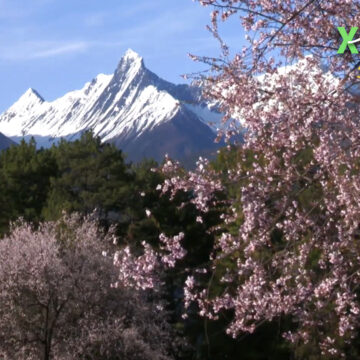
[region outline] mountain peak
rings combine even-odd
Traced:
[[[129,155],[128,159],[135,161],[147,157],[153,157],[160,162],[165,152],[176,158],[184,156],[192,156],[192,152],[213,147],[214,131],[202,121],[210,116],[195,102],[193,108],[187,107],[183,103],[194,98],[192,89],[185,85],[178,86],[163,80],[146,68],[142,57],[133,50],[127,50],[112,75],[99,74],[96,78],[86,83],[81,89],[72,91],[53,101],[46,101],[32,88],[28,89],[16,103],[0,116],[0,132],[14,140],[34,136],[39,146],[48,147],[62,138],[71,141],[78,139],[82,132],[90,129],[104,141],[114,143]]]
[[[44,100],[38,92],[32,88],[29,88],[18,100],[10,109],[13,110],[13,106],[14,107],[18,109],[28,109],[31,107],[36,106],[43,103],[45,101]]]
[[[127,76],[131,74],[133,75],[139,72],[140,71],[145,69],[143,58],[137,53],[134,51],[130,49],[129,48],[121,59],[117,68],[115,72],[115,78],[119,80],[124,81]]]
[[[22,98],[32,99],[36,99],[41,101],[42,102],[44,101],[43,97],[34,89],[33,88],[29,88],[22,96]]]
[[[123,70],[128,70],[128,69],[136,67],[136,68],[140,68],[144,67],[144,64],[143,59],[139,54],[134,51],[130,49],[128,49],[125,53],[123,57],[121,59],[118,67]]]
[[[125,53],[123,57],[123,59],[135,61],[142,60],[142,57],[137,53],[131,49],[129,48]]]

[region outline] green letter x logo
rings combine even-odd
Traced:
[[[352,54],[357,54],[359,53],[356,47],[353,43],[349,43],[354,37],[358,29],[358,27],[352,27],[348,35],[344,27],[338,27],[338,30],[343,39],[343,41],[337,52],[339,54],[343,54],[348,46],[351,53]]]

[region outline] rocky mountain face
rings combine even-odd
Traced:
[[[219,145],[214,143],[216,125],[222,117],[201,99],[199,89],[186,85],[175,85],[160,78],[145,67],[143,59],[135,52],[128,50],[121,60],[113,75],[100,74],[80,90],[73,91],[51,102],[45,101],[35,90],[30,89],[14,104],[0,116],[0,132],[15,141],[24,138],[34,137],[39,146],[48,147],[61,138],[73,140],[79,137],[85,130],[91,130],[103,140],[114,143],[126,153],[129,160],[136,161],[146,157],[161,160],[166,153],[179,160],[194,158],[200,154],[215,152]]]

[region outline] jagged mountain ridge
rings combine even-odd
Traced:
[[[214,150],[219,146],[214,144],[215,133],[212,127],[206,124],[207,119],[215,123],[220,120],[221,114],[211,111],[201,99],[199,89],[186,85],[175,85],[160,78],[145,67],[143,59],[135,52],[128,50],[120,62],[113,75],[100,74],[80,90],[75,90],[51,102],[46,102],[34,89],[29,89],[19,100],[0,116],[0,131],[15,141],[23,137],[27,138],[33,136],[39,145],[47,147],[62,137],[71,140],[78,138],[82,132],[90,129],[104,141],[112,142],[128,154],[129,160],[139,160],[144,157],[152,157],[160,161],[166,152],[173,157],[181,159]]]

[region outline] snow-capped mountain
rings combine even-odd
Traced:
[[[83,132],[90,129],[104,141],[113,142],[126,153],[131,160],[138,160],[144,157],[152,157],[160,161],[166,152],[173,157],[180,159],[211,151],[218,147],[214,143],[215,134],[214,126],[207,123],[215,124],[221,120],[221,114],[211,110],[200,98],[199,89],[186,85],[175,85],[160,78],[145,67],[143,59],[132,50],[128,50],[120,62],[113,75],[100,74],[80,90],[73,91],[51,102],[45,101],[35,90],[30,89],[14,104],[0,116],[0,131],[15,141],[21,138],[34,137],[39,145],[47,147],[62,137],[73,141]]]

